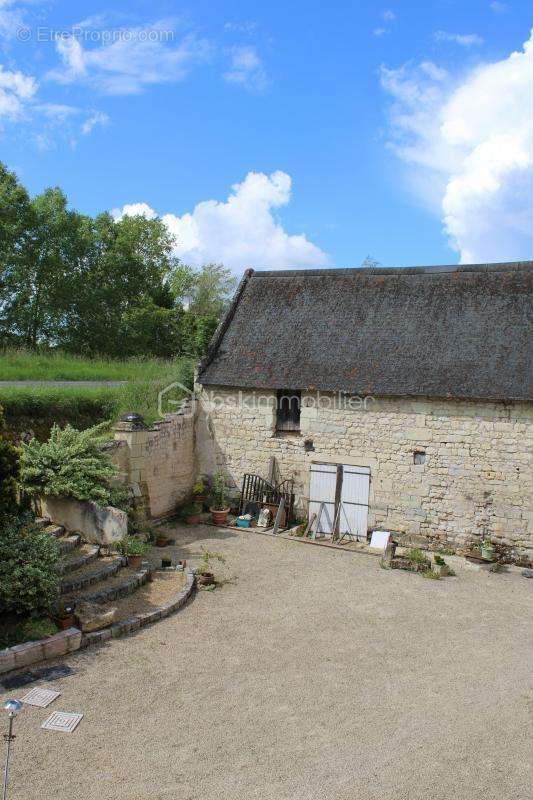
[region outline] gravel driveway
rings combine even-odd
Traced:
[[[49,710],[25,708],[17,722],[11,799],[184,800],[414,800],[525,800],[531,798],[527,735],[528,596],[532,585],[518,574],[495,575],[460,570],[457,577],[435,582],[409,573],[382,571],[375,557],[348,554],[245,532],[236,533],[204,528],[175,529],[189,559],[204,544],[227,555],[226,575],[237,577],[214,592],[201,591],[184,611],[131,637],[70,658],[75,674],[49,684],[63,694]],[[39,726],[51,710],[84,711],[85,719],[72,735],[41,731]]]

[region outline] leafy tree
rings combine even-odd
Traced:
[[[2,407],[0,405],[0,514],[13,513],[16,507],[17,491],[17,479],[19,472],[19,451],[7,440],[5,432],[6,430]]]
[[[121,319],[121,337],[124,343],[122,355],[131,356],[143,355],[148,353],[161,358],[170,358],[182,352],[182,324],[183,311],[178,308],[167,308],[156,305],[152,300],[148,300],[142,305],[136,306],[124,312]]]
[[[0,162],[0,285],[2,285],[7,273],[12,267],[24,245],[25,237],[28,226],[28,220],[30,208],[30,200],[27,192],[19,182],[15,174],[7,170],[5,166]]]
[[[180,264],[173,273],[170,282],[170,286],[177,301],[186,307],[189,311],[200,316],[221,316],[236,285],[236,278],[232,275],[231,271],[220,264],[209,263],[204,265],[197,271],[186,265]]]
[[[33,349],[43,342],[57,340],[65,323],[66,310],[82,281],[84,268],[91,245],[91,231],[92,223],[90,219],[67,209],[67,199],[59,189],[49,189],[32,200],[27,218],[28,226],[23,250],[13,264],[6,278],[7,296],[4,311],[5,322],[19,337],[23,344]]]
[[[47,495],[97,501],[100,505],[107,505],[111,501],[112,493],[109,482],[116,476],[116,469],[109,456],[102,448],[108,438],[102,433],[108,423],[103,423],[80,432],[68,424],[63,430],[54,424],[48,442],[40,443],[34,438],[28,443],[22,444],[21,473],[21,483],[29,495]]]

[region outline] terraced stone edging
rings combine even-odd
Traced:
[[[82,632],[77,628],[73,627],[41,640],[20,644],[0,651],[0,674],[22,667],[28,666],[46,659],[61,657],[80,648],[82,641]]]
[[[115,623],[109,627],[102,630],[89,633],[82,635],[81,648],[85,648],[96,644],[100,644],[112,638],[119,638],[167,617],[176,612],[184,606],[193,592],[195,583],[195,572],[187,569],[186,576],[186,584],[182,591],[169,601],[156,609],[142,614],[135,615],[129,618]]]
[[[145,562],[141,570],[117,586],[105,587],[92,594],[85,595],[82,599],[88,602],[102,604],[114,601],[132,594],[149,580],[153,570],[152,565]]]
[[[78,578],[66,579],[61,582],[60,590],[62,595],[68,594],[77,591],[81,590],[93,584],[97,583],[117,574],[122,567],[126,566],[127,562],[127,558],[121,557],[116,559],[112,562],[107,564],[99,571]]]

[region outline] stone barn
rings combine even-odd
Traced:
[[[266,476],[274,456],[282,477],[294,479],[297,507],[301,516],[319,512],[325,533],[333,523],[362,535],[379,528],[410,533],[457,545],[487,536],[523,554],[533,547],[531,493],[531,445],[532,387],[530,324],[533,262],[393,269],[341,269],[282,271],[247,271],[197,375],[200,399],[195,438],[197,470],[205,474],[224,469],[237,491],[246,472]]]

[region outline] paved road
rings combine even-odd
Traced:
[[[76,674],[53,684],[63,695],[51,708],[84,712],[86,716],[74,735],[45,732],[38,727],[50,711],[26,708],[17,722],[12,800],[72,799],[127,800],[447,800],[525,800],[529,797],[527,723],[527,607],[532,584],[518,575],[491,575],[460,570],[458,577],[436,582],[415,575],[381,570],[375,557],[335,552],[250,533],[220,533],[207,528],[180,529],[181,553],[190,558],[203,545],[227,554],[226,574],[238,577],[214,592],[203,592],[181,613],[133,636],[71,658]]]

